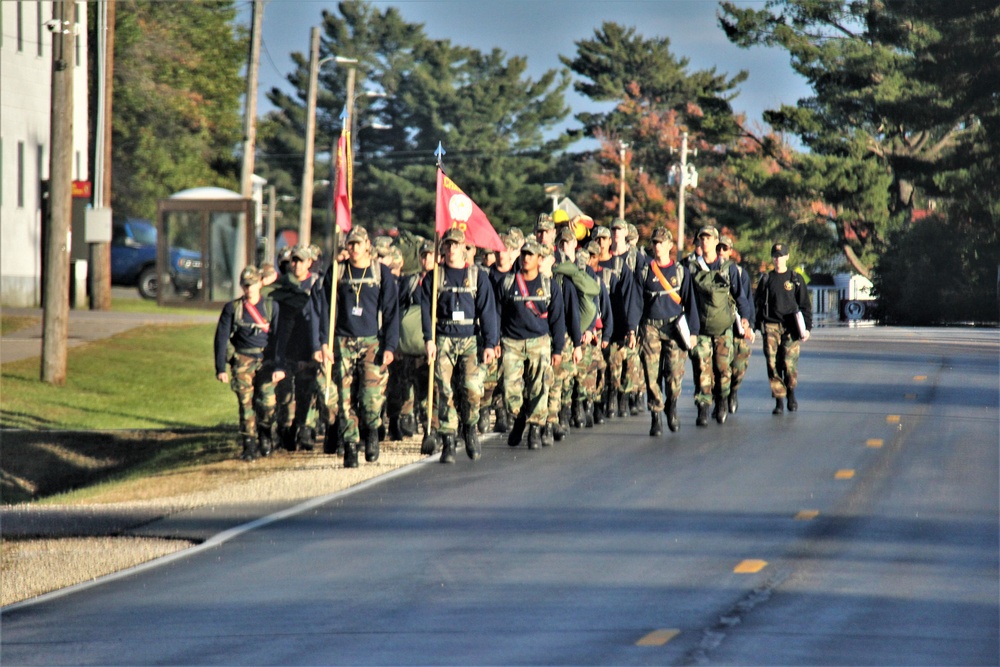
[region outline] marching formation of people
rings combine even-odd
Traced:
[[[353,227],[336,257],[323,262],[318,246],[287,247],[278,257],[278,266],[247,267],[240,276],[243,296],[223,306],[215,336],[215,374],[237,394],[243,460],[269,456],[277,447],[342,455],[344,467],[357,467],[362,450],[366,462],[378,461],[381,441],[413,437],[423,430],[422,452],[453,464],[461,447],[472,461],[481,457],[480,436],[489,430],[506,435],[508,445],[538,449],[566,439],[572,431],[649,411],[651,437],[663,434],[663,420],[672,433],[680,430],[678,411],[686,360],[691,359],[697,427],[707,427],[711,417],[720,425],[739,410],[738,391],[746,373],[756,330],[761,332],[775,415],[795,410],[799,343],[809,338],[812,323],[809,296],[802,277],[788,267],[789,249],[781,242],[772,247],[773,268],[752,288],[749,273],[732,259],[733,241],[710,225],[699,229],[692,254],[673,259],[674,239],[668,228],[653,229],[647,250],[638,247],[637,229],[620,218],[588,231],[542,213],[530,238],[514,227],[500,235],[503,250],[476,250],[459,227],[451,227],[436,244],[423,241],[415,255],[416,270],[404,274],[404,254],[389,236],[371,240],[365,228]]]

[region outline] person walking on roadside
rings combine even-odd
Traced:
[[[339,389],[339,410],[340,440],[344,449],[344,468],[358,468],[358,450],[363,428],[365,440],[365,458],[367,462],[377,462],[380,453],[379,430],[388,374],[385,369],[392,363],[399,340],[399,307],[396,281],[389,267],[372,258],[372,249],[367,231],[361,227],[353,227],[346,239],[348,260],[332,264],[313,304],[318,313],[314,339],[319,346],[325,363],[333,362],[333,382]],[[330,302],[334,279],[337,270],[336,320],[334,324],[334,350],[329,349]]]
[[[727,406],[730,414],[735,414],[738,409],[738,391],[747,372],[752,351],[752,345],[755,339],[752,329],[748,338],[739,329],[741,323],[738,319],[734,324],[733,338],[734,342],[733,357],[731,365],[731,383]],[[718,254],[726,261],[734,261],[740,274],[741,286],[744,298],[753,306],[752,285],[748,274],[733,258],[734,245],[730,236],[721,236],[718,248]],[[755,322],[755,313],[753,307],[748,321]]]
[[[785,243],[775,243],[771,252],[774,263],[774,269],[762,277],[756,288],[755,301],[757,315],[756,328],[762,332],[764,340],[763,345],[772,397],[777,401],[771,414],[779,415],[783,413],[787,402],[787,410],[794,413],[798,408],[796,396],[800,342],[809,340],[812,324],[812,313],[808,290],[802,276],[788,268],[789,250]]]
[[[444,234],[440,243],[442,262],[439,268],[436,327],[432,326],[432,312],[434,280],[424,280],[421,294],[423,335],[428,359],[434,361],[436,394],[439,402],[436,413],[442,445],[441,463],[454,463],[458,436],[462,436],[468,457],[474,461],[481,457],[478,429],[483,388],[484,367],[480,363],[480,347],[477,337],[477,330],[482,339],[481,362],[487,366],[493,362],[499,337],[493,289],[486,271],[475,263],[468,261],[465,234],[460,228],[453,227]]]
[[[640,328],[640,353],[646,384],[647,402],[651,415],[650,436],[662,435],[662,412],[666,411],[668,428],[674,433],[680,428],[676,405],[681,391],[687,352],[697,345],[700,323],[696,299],[690,272],[670,258],[674,240],[669,229],[660,227],[654,230],[651,238],[653,255],[640,269],[638,275],[643,294],[643,310]]]
[[[521,250],[519,266],[506,275],[500,284],[497,296],[500,306],[500,319],[505,407],[512,421],[507,445],[518,446],[521,442],[525,428],[528,428],[528,449],[538,449],[542,444],[542,432],[548,416],[548,389],[544,379],[551,376],[551,366],[561,364],[561,355],[553,347],[552,341],[561,341],[566,338],[562,296],[557,282],[540,274],[542,248],[536,240],[532,239],[525,242]]]
[[[261,297],[261,273],[252,265],[243,269],[240,278],[243,296],[224,305],[217,324],[214,341],[214,350],[216,377],[220,382],[229,383],[238,400],[240,438],[242,449],[241,460],[251,461],[261,456],[269,456],[273,447],[273,425],[276,408],[274,393],[274,381],[282,379],[284,373],[274,368],[276,334],[280,307],[273,300]],[[230,371],[226,370],[227,361]]]
[[[706,426],[713,401],[715,406],[713,416],[719,424],[724,424],[728,413],[728,398],[730,391],[734,324],[739,318],[739,325],[746,336],[750,335],[750,316],[753,309],[743,292],[739,271],[733,262],[724,260],[717,252],[719,233],[714,226],[706,226],[699,229],[698,238],[702,254],[694,256],[685,267],[691,274],[695,288],[700,320],[700,332],[697,345],[691,354],[695,374],[697,415],[696,426]]]

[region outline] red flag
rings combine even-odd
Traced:
[[[480,248],[492,249],[498,252],[504,250],[504,244],[484,213],[457,185],[438,168],[437,175],[436,232],[439,237],[452,227],[458,227],[464,231],[467,243]]]
[[[351,198],[349,192],[349,186],[351,165],[347,154],[348,146],[347,136],[342,133],[338,141],[337,156],[337,186],[335,200],[335,214],[337,227],[345,233],[349,232],[352,226],[351,219]]]

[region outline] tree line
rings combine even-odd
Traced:
[[[1000,127],[1000,6],[984,0],[768,0],[761,8],[719,3],[719,27],[736,46],[779,46],[811,87],[812,96],[764,113],[768,128],[756,127],[731,109],[746,74],[693,69],[664,36],[647,36],[632,27],[606,21],[561,58],[562,67],[531,78],[525,58],[429,38],[420,24],[407,22],[396,8],[378,9],[361,0],[349,0],[321,13],[321,57],[336,55],[357,58],[357,91],[375,90],[384,97],[357,96],[354,217],[367,227],[431,236],[434,216],[434,150],[440,141],[448,148],[447,163],[496,226],[528,229],[547,206],[543,183],[563,181],[571,198],[598,222],[617,217],[622,142],[626,142],[625,215],[646,237],[654,226],[677,226],[677,189],[668,176],[683,132],[698,151],[699,184],[686,200],[687,231],[712,223],[733,237],[744,265],[754,274],[766,269],[770,244],[779,238],[791,244],[806,273],[857,272],[874,280],[883,322],[917,324],[997,321],[1000,260],[1000,204],[996,137]],[[120,0],[116,24],[112,204],[117,214],[152,218],[158,199],[188,186],[217,185],[237,189],[247,37],[231,0],[172,3]],[[265,93],[276,109],[259,119],[257,169],[282,194],[297,197],[302,178],[308,57],[294,52],[288,92],[275,88]],[[347,91],[343,72],[330,66],[319,71],[316,142],[318,152],[335,144]],[[572,114],[564,95],[570,86],[590,100],[615,104],[607,113],[576,113],[574,130],[557,131]],[[329,225],[327,191],[316,192],[314,231]],[[597,140],[597,150],[573,150],[583,137]],[[290,228],[299,219],[294,204],[284,210]],[[315,174],[328,173],[329,159],[321,153]]]

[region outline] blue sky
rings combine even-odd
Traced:
[[[717,22],[718,2],[714,0],[398,0],[371,3],[380,8],[396,6],[405,20],[423,24],[429,38],[443,38],[487,52],[497,46],[509,55],[527,56],[530,76],[561,66],[559,55],[575,57],[575,42],[591,38],[604,20],[634,27],[643,37],[669,37],[672,52],[679,58],[689,58],[689,72],[713,68],[729,77],[744,69],[750,73],[733,104],[735,111],[747,113],[748,121],[760,123],[762,111],[785,103],[792,104],[811,93],[804,80],[790,69],[787,53],[779,49],[741,49],[729,43]],[[310,28],[319,24],[322,10],[336,11],[336,2],[328,0],[268,0],[265,9],[258,109],[262,114],[271,108],[263,93],[273,87],[290,90],[285,77],[292,69],[291,52],[308,53]],[[590,101],[570,91],[566,100],[575,112],[596,108]],[[763,0],[736,3],[763,8]],[[240,13],[247,21],[249,17],[248,2]]]

